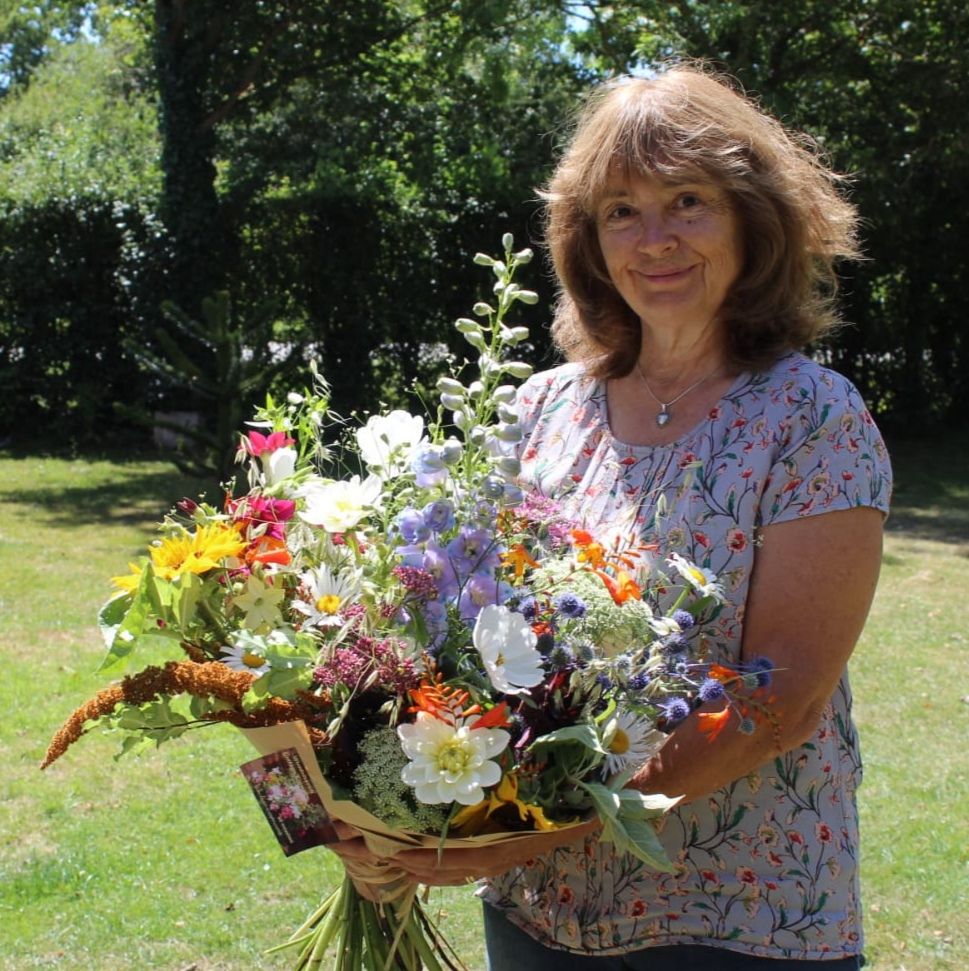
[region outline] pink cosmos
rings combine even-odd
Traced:
[[[243,436],[241,446],[246,453],[254,457],[267,453],[271,453],[277,449],[295,444],[294,440],[290,438],[282,431],[273,432],[266,436],[256,431],[251,431],[247,436]]]
[[[264,534],[282,540],[285,536],[284,524],[293,518],[296,508],[295,500],[275,499],[257,495],[229,501],[228,510],[236,520],[243,521],[249,526],[268,525]]]

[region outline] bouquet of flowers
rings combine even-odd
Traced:
[[[670,867],[650,821],[677,801],[627,787],[635,769],[661,748],[671,728],[706,701],[726,700],[713,729],[736,717],[740,730],[752,731],[753,692],[766,678],[768,661],[737,671],[712,662],[705,626],[715,617],[724,593],[713,575],[674,554],[664,562],[636,535],[589,533],[552,498],[521,494],[516,446],[522,438],[511,380],[527,378],[531,368],[511,355],[529,332],[506,321],[517,305],[538,299],[513,281],[515,271],[532,257],[505,235],[503,258],[475,257],[494,274],[493,298],[456,323],[478,360],[439,380],[440,405],[429,420],[396,409],[326,442],[338,423],[327,407],[327,386],[314,367],[312,387],[261,407],[238,447],[249,488],[217,505],[190,499],[177,503],[145,557],[132,564],[98,617],[108,650],[103,669],[112,673],[142,664],[77,710],[53,738],[45,767],[95,722],[121,733],[123,752],[161,742],[221,721],[245,729],[266,758],[243,767],[268,817],[297,849],[333,838],[331,816],[353,823],[388,867],[352,873],[293,936],[298,967],[318,967],[334,943],[337,969],[456,966],[391,857],[403,847],[443,847],[499,840],[532,841],[540,853],[543,834],[598,817],[602,838],[658,868]]]

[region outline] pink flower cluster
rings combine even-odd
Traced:
[[[328,662],[317,667],[313,674],[314,682],[326,688],[331,688],[338,683],[357,685],[375,676],[375,680],[403,695],[411,688],[416,688],[421,680],[412,660],[404,656],[406,649],[402,642],[392,637],[381,640],[361,636],[352,647],[337,647]]]

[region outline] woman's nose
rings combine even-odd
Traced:
[[[637,244],[638,248],[641,252],[651,255],[667,254],[676,248],[678,241],[672,227],[662,214],[642,213],[641,218],[640,232]]]

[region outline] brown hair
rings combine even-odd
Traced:
[[[641,322],[612,285],[599,247],[594,210],[615,171],[710,181],[728,193],[743,231],[744,265],[720,309],[732,365],[739,370],[764,368],[786,351],[801,348],[834,325],[835,259],[856,256],[856,209],[839,194],[840,178],[822,163],[816,146],[805,136],[791,133],[723,79],[698,65],[677,65],[652,79],[626,77],[597,88],[582,108],[572,139],[545,191],[548,245],[562,290],[552,330],[557,347],[571,360],[582,360],[597,377],[618,377],[630,372],[640,352]]]

